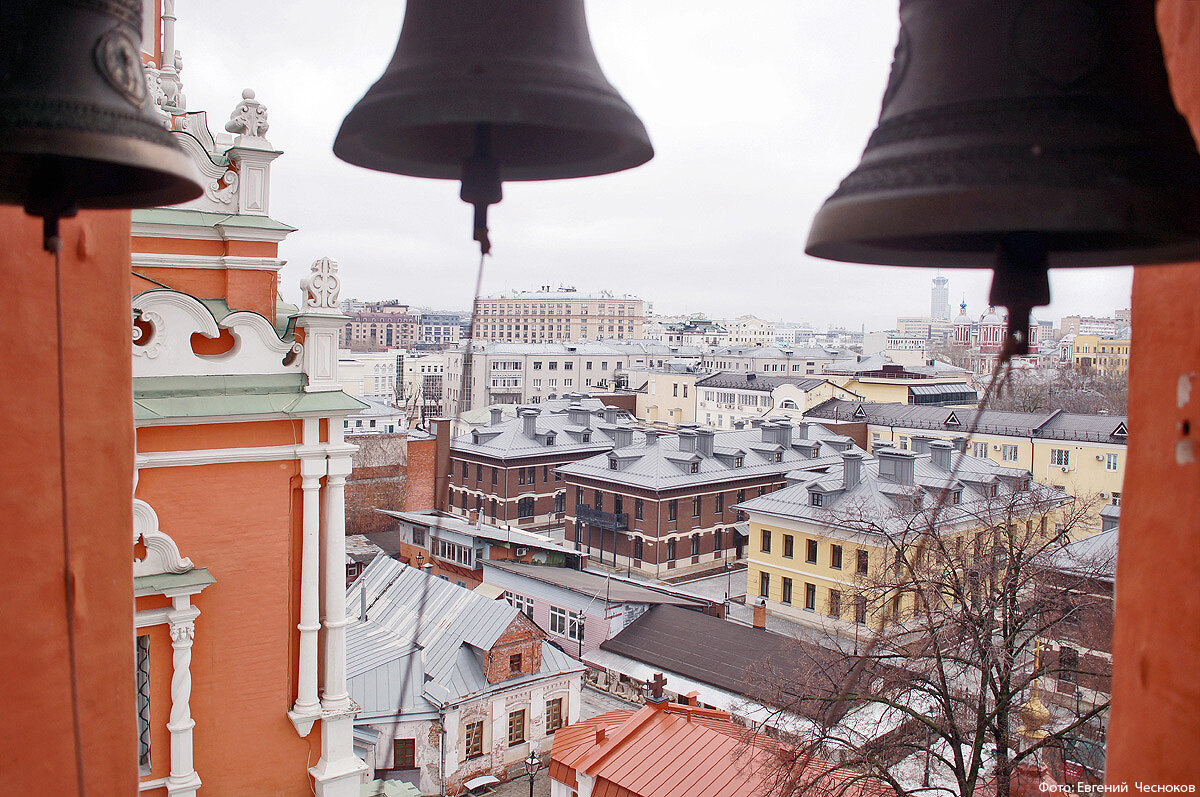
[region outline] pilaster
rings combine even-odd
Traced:
[[[299,620],[298,628],[300,632],[297,697],[289,716],[302,736],[306,736],[322,713],[317,688],[318,639],[320,628],[319,583],[320,557],[320,481],[327,471],[325,454],[319,447],[319,421],[315,418],[304,418],[304,444],[314,452],[301,454],[302,525],[301,578]]]
[[[190,713],[190,700],[192,681],[190,670],[191,656],[195,627],[194,622],[199,613],[198,609],[190,604],[189,595],[172,597],[173,607],[167,615],[173,651],[173,669],[170,686],[171,706],[167,728],[170,734],[170,773],[166,781],[167,794],[171,797],[194,797],[202,781],[193,767],[193,730],[195,723]]]

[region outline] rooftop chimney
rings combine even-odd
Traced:
[[[760,425],[762,442],[767,443],[771,443],[776,442],[776,424],[771,421],[765,421]]]
[[[689,428],[680,428],[678,432],[678,449],[682,452],[696,452],[696,430]]]
[[[810,423],[802,421],[797,424],[797,433],[798,439],[803,440],[809,439],[809,431]]]
[[[776,442],[786,447],[790,447],[792,439],[792,424],[787,421],[779,421],[775,423],[777,428],[776,437]]]
[[[496,425],[502,422],[503,410],[499,407],[492,407],[490,410],[490,424]]]
[[[848,452],[843,454],[843,488],[847,490],[852,489],[860,483],[861,479],[862,455],[856,452]]]
[[[539,414],[538,410],[529,408],[524,408],[519,411],[523,424],[523,432],[525,436],[535,440],[536,437],[536,421]]]
[[[930,449],[930,443],[932,442],[932,438],[921,436],[913,436],[911,440],[911,446],[913,451],[918,454],[922,454],[929,453]]]
[[[571,405],[568,408],[568,419],[570,424],[574,426],[590,427],[590,423],[591,413],[573,400]]]
[[[746,424],[745,420],[741,419],[736,419],[738,420],[733,421],[733,428],[736,430],[740,430],[744,429]]]
[[[915,454],[910,451],[906,451],[890,448],[882,448],[875,451],[879,464],[879,476],[894,483],[905,486],[913,486],[915,482]]]
[[[929,442],[928,446],[930,453],[933,466],[948,473],[951,469],[952,453],[954,447],[950,442],[939,440]]]
[[[658,430],[651,429],[645,431],[646,445],[648,447],[657,446],[660,433]]]
[[[612,435],[615,448],[623,448],[631,445],[633,441],[633,430],[628,427],[618,427],[612,431]]]
[[[615,424],[618,422],[621,412],[619,408],[610,406],[605,406],[603,412],[605,422],[609,424]]]
[[[606,731],[605,727],[601,726],[596,729],[595,736],[595,741],[597,745],[604,743],[606,736]]]
[[[696,449],[702,456],[709,457],[713,456],[715,432],[713,429],[703,428],[696,430]]]
[[[754,628],[766,630],[766,605],[765,598],[758,597],[754,599],[752,624]]]

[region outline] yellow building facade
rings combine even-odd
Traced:
[[[1085,373],[1093,373],[1103,376],[1112,376],[1128,373],[1131,340],[1127,338],[1103,338],[1096,335],[1080,335],[1075,336],[1071,343],[1071,361],[1075,370]]]

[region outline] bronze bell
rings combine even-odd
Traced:
[[[396,52],[383,75],[347,115],[333,145],[335,155],[349,163],[391,173],[463,181],[462,199],[476,205],[476,237],[487,251],[485,207],[501,200],[500,182],[573,178],[616,172],[643,164],[654,155],[644,125],[603,75],[591,45],[582,0],[409,0]]]
[[[1050,302],[1046,267],[1127,265],[1200,259],[1200,156],[1186,124],[1172,103],[1155,21],[1153,0],[900,0],[900,37],[879,120],[859,164],[815,216],[805,250],[811,255],[840,261],[926,267],[995,268],[991,303],[1010,307],[1010,337],[1021,354],[1030,307]]]
[[[50,219],[71,215],[77,208],[127,208],[172,204],[192,199],[203,192],[191,158],[180,148],[154,112],[141,59],[142,6],[140,0],[107,0],[103,2],[70,2],[66,0],[6,0],[0,4],[0,26],[6,44],[0,50],[0,203],[23,205],[28,212]]]

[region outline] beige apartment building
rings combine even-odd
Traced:
[[[637,339],[643,336],[645,321],[645,301],[632,295],[618,295],[605,291],[587,294],[570,287],[553,288],[543,285],[539,290],[514,292],[482,297],[475,301],[473,339],[482,342],[546,343],[580,340],[621,339]]]

